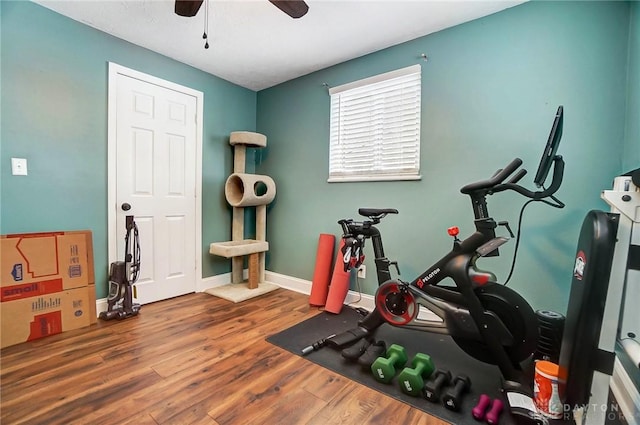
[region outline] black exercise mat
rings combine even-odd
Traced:
[[[441,402],[434,403],[424,399],[407,395],[401,391],[395,378],[390,384],[383,384],[373,378],[370,370],[364,370],[358,365],[347,361],[341,356],[340,351],[327,346],[304,357],[310,361],[426,412],[456,425],[475,425],[480,424],[471,416],[471,411],[483,393],[493,398],[502,398],[500,390],[501,383],[499,369],[495,366],[480,362],[463,352],[449,336],[433,334],[407,329],[397,328],[384,324],[376,332],[375,339],[384,341],[389,345],[395,343],[404,347],[410,362],[414,355],[419,352],[430,355],[437,368],[449,370],[453,376],[465,373],[471,380],[471,391],[465,394],[460,412],[455,412],[445,408]],[[325,312],[304,321],[286,330],[267,338],[269,342],[295,354],[300,355],[303,348],[322,338],[354,328],[362,317],[353,309],[345,306],[339,316]],[[516,424],[506,411],[500,416],[500,425]]]
[[[453,377],[462,374],[467,375],[472,382],[470,391],[463,398],[461,411],[457,412],[449,410],[440,403],[433,403],[425,399],[409,396],[401,391],[395,378],[390,384],[380,383],[372,377],[370,370],[364,370],[356,363],[347,362],[341,355],[339,351],[328,346],[304,356],[308,360],[432,415],[456,425],[476,425],[486,422],[477,422],[470,413],[482,394],[505,401],[501,391],[501,375],[498,367],[481,362],[469,356],[448,335],[441,335],[394,327],[384,324],[375,333],[375,339],[384,341],[389,345],[394,343],[404,347],[410,362],[416,353],[424,353],[430,355],[437,369],[450,370]],[[275,335],[268,337],[267,341],[292,353],[301,356],[302,349],[323,338],[355,328],[362,316],[352,308],[345,306],[341,313],[337,315],[325,312],[304,321]],[[516,425],[515,419],[506,410],[500,417],[500,425]],[[549,425],[559,425],[572,424],[574,421],[568,420],[549,420]],[[608,421],[607,425],[620,425],[619,421]]]

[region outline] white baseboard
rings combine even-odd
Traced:
[[[617,358],[615,360],[613,374],[610,383],[611,390],[617,401],[621,412],[628,425],[640,425],[640,394],[631,379],[620,362]]]
[[[264,279],[283,288],[307,295],[311,293],[312,282],[310,281],[277,273],[268,271],[266,271]],[[353,307],[360,307],[372,312],[374,306],[374,298],[372,295],[362,294],[350,290],[347,294],[344,303]]]
[[[269,271],[267,270],[264,275],[266,281],[277,285],[282,288],[310,296],[311,290],[312,282],[307,280],[302,279]],[[371,295],[363,294],[353,291],[349,291],[344,303],[356,307],[361,307],[371,311],[374,307],[374,297]],[[231,283],[231,272],[205,278],[199,282],[197,292],[203,292],[208,289],[225,285]],[[107,310],[107,299],[103,298],[96,301],[97,314]],[[244,270],[244,277],[247,277],[248,271]]]
[[[302,279],[276,273],[267,271],[265,276],[266,280],[283,288],[304,294],[310,295],[312,282]],[[369,311],[373,310],[375,306],[374,296],[360,293],[355,291],[349,290],[345,299],[344,304],[357,308],[363,308]],[[418,319],[422,320],[439,322],[441,319],[431,311],[421,306]]]
[[[307,280],[273,272],[267,270],[265,273],[265,281],[275,284],[284,289],[307,295],[311,293],[312,282]],[[374,296],[349,290],[345,299],[344,303],[352,307],[361,308],[371,311],[375,308]],[[231,279],[231,272],[205,278],[200,281],[197,292],[203,292],[208,289],[225,285],[230,283]],[[107,310],[107,298],[96,300],[97,313]],[[436,316],[427,310],[421,311],[420,318],[423,318],[423,313],[426,320],[441,320]],[[244,269],[244,277],[247,278],[248,271]]]
[[[273,272],[267,270],[265,273],[265,280],[269,282],[277,285],[282,288],[287,289],[299,293],[309,295],[311,288],[311,282],[306,280]]]
[[[222,286],[231,283],[231,272],[213,276],[201,279],[195,292],[203,292],[209,289]],[[249,273],[245,269],[244,274]]]
[[[203,292],[208,289],[225,285],[231,283],[231,272],[222,274],[201,279],[197,284],[196,292]],[[108,305],[107,298],[96,299],[96,311],[98,316],[103,311],[107,311]]]
[[[108,305],[108,303],[107,298],[96,299],[96,311],[99,318],[100,313],[104,311],[107,311]]]

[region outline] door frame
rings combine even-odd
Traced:
[[[195,208],[195,274],[194,291],[199,292],[202,287],[202,156],[203,134],[203,102],[204,96],[203,92],[137,71],[112,62],[108,62],[108,133],[107,137],[108,149],[108,172],[107,187],[108,223],[107,229],[108,235],[108,265],[117,260],[117,244],[121,242],[117,236],[118,232],[116,228],[116,217],[118,209],[116,183],[116,166],[117,158],[116,145],[117,125],[116,121],[117,103],[117,84],[118,76],[121,75],[196,97],[196,141],[195,196],[194,200]]]

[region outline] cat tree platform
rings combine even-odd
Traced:
[[[248,280],[245,288],[252,290],[258,288],[261,280],[264,280],[261,271],[259,254],[268,251],[268,242],[257,240],[239,240],[235,241],[210,243],[210,254],[221,256],[227,258],[240,258],[248,256]],[[242,275],[232,276],[232,284],[237,284],[243,281]],[[239,272],[243,271],[240,267]]]
[[[221,256],[229,258],[248,255],[268,251],[269,245],[267,241],[253,240],[240,240],[236,241],[232,241],[212,243],[210,245],[210,254]]]

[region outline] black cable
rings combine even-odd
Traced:
[[[511,266],[509,274],[507,278],[504,283],[504,286],[506,286],[510,280],[513,274],[515,267],[519,245],[521,237],[521,228],[524,211],[527,206],[535,200],[528,200],[522,207],[519,215],[518,226],[516,234],[516,240],[513,257]]]
[[[358,294],[358,299],[354,300],[346,305],[350,306],[353,304],[358,304],[362,299],[362,294],[360,284],[360,279],[357,275],[357,271],[356,274],[356,287]]]
[[[141,258],[140,242],[138,228],[135,222],[133,222],[133,230],[134,236],[132,250],[131,277],[130,285],[134,283],[138,280],[140,270]]]
[[[565,204],[556,198],[552,194],[550,197],[555,203],[550,202],[544,199],[537,200],[533,199],[526,202],[522,207],[519,216],[517,233],[516,234],[516,243],[515,247],[511,266],[509,274],[503,285],[506,286],[510,280],[514,272],[521,235],[522,221],[525,208],[532,202],[541,202],[555,208],[564,208]]]

